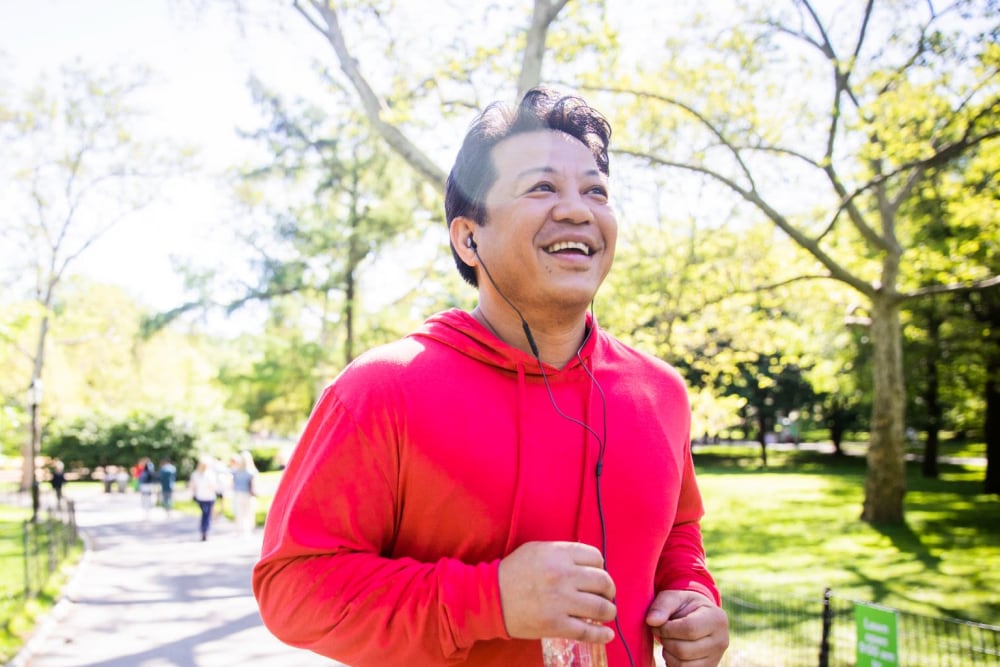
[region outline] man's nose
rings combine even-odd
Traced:
[[[560,197],[553,210],[553,216],[556,221],[567,222],[578,224],[588,223],[593,221],[593,212],[589,203],[583,195],[577,191],[564,191],[560,193]]]

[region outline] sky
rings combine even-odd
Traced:
[[[143,306],[163,311],[184,302],[183,278],[174,270],[170,256],[183,256],[199,266],[233,265],[232,227],[219,221],[232,217],[229,190],[214,176],[239,163],[251,146],[237,137],[236,127],[254,127],[256,115],[246,83],[252,73],[284,95],[308,97],[318,81],[310,66],[314,58],[333,61],[329,45],[284,0],[241,0],[250,4],[269,7],[283,22],[284,31],[239,24],[232,13],[233,0],[0,0],[0,78],[26,88],[45,74],[53,79],[61,66],[75,62],[98,71],[112,64],[142,63],[150,67],[160,80],[141,100],[150,113],[147,131],[180,144],[197,146],[208,172],[191,174],[165,190],[163,199],[107,234],[74,264],[74,270],[97,280],[124,286]],[[649,12],[635,11],[617,14],[639,22]],[[630,6],[657,5],[661,0],[629,0]],[[650,28],[632,25],[632,31]]]
[[[183,145],[198,146],[206,172],[189,174],[171,186],[164,200],[146,209],[112,231],[84,254],[75,269],[99,281],[123,285],[146,306],[162,309],[177,305],[183,294],[182,278],[171,268],[170,255],[184,255],[206,263],[224,261],[231,233],[216,222],[227,213],[228,197],[213,175],[237,163],[250,147],[236,135],[237,126],[249,127],[256,117],[246,82],[252,72],[291,95],[316,82],[308,68],[310,56],[323,46],[321,38],[283,2],[281,6],[289,28],[298,32],[294,36],[245,26],[243,32],[224,3],[215,3],[198,12],[196,0],[0,0],[0,64],[4,80],[26,88],[46,75],[52,80],[61,66],[77,61],[88,69],[101,70],[112,64],[148,64],[158,80],[139,101],[150,112],[147,131]]]

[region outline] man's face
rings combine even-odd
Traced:
[[[589,148],[563,132],[545,130],[515,135],[496,145],[491,154],[498,177],[486,196],[486,225],[475,232],[480,256],[505,295],[522,309],[586,308],[609,271],[613,260],[617,233],[617,221],[609,202],[608,179],[599,170]],[[480,289],[496,291],[484,272],[479,272]]]

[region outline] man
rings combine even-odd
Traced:
[[[467,135],[448,180],[445,205],[452,249],[461,275],[478,289],[478,305],[470,314],[456,309],[433,316],[413,335],[358,357],[324,392],[287,467],[267,519],[261,559],[254,569],[254,588],[265,624],[282,640],[353,665],[542,665],[541,638],[560,637],[605,644],[610,666],[653,665],[653,636],[660,640],[669,666],[709,667],[717,664],[728,645],[727,619],[705,562],[699,523],[703,510],[690,457],[689,406],[680,376],[665,363],[628,348],[600,329],[588,308],[612,264],[618,227],[608,195],[608,123],[581,100],[538,88],[528,93],[516,111],[493,104],[477,119]]]
[[[176,467],[169,458],[162,458],[160,466],[159,478],[161,489],[161,503],[167,515],[171,515],[173,507],[173,495],[176,483],[177,471]]]

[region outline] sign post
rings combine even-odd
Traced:
[[[895,612],[878,606],[855,603],[855,615],[857,627],[857,667],[898,667],[897,634],[897,618]]]

